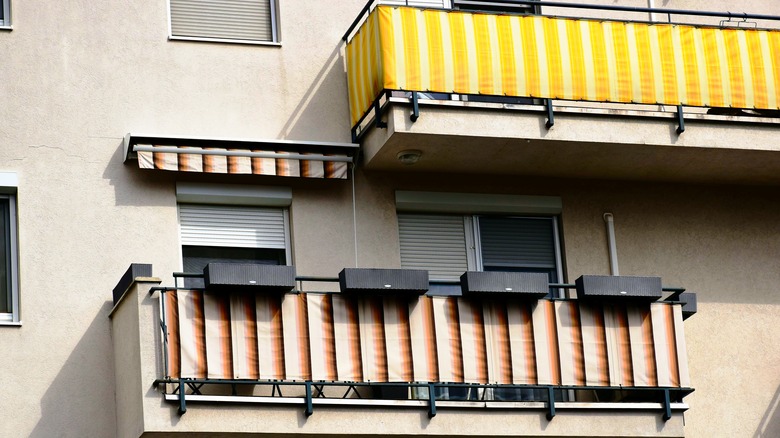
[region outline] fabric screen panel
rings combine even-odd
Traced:
[[[408,214],[398,213],[401,267],[405,269],[415,269],[428,270],[431,280],[459,280],[461,275],[468,270],[468,264],[464,223],[463,216],[429,215]]]
[[[602,307],[597,305],[580,304],[580,312],[581,330],[583,341],[583,352],[586,380],[586,384],[590,386],[610,386],[610,379],[607,346],[607,342],[604,319],[604,313]]]
[[[423,295],[416,300],[411,301],[409,307],[410,333],[415,381],[424,382],[439,382],[438,361],[438,350],[436,340],[436,330],[434,321],[433,298]]]
[[[381,297],[366,297],[358,300],[360,335],[364,381],[387,382],[389,377],[388,370],[388,360],[386,346],[383,305]]]
[[[258,350],[259,379],[283,380],[286,378],[285,369],[285,351],[283,327],[281,298],[276,295],[270,295],[256,294],[255,299],[255,307]]]
[[[578,302],[574,301],[555,301],[556,321],[556,329],[558,340],[560,370],[561,376],[561,383],[564,385],[585,386],[585,367],[583,349],[583,341],[579,307]]]
[[[377,75],[377,92],[382,89],[608,102],[771,109],[780,109],[780,35],[778,30],[702,27],[680,24],[642,23],[535,16],[489,14],[389,6],[379,6],[371,15],[377,15],[378,44],[371,38],[355,38],[348,43],[348,50],[369,55],[379,47],[380,59],[348,58],[348,68],[360,75]],[[352,86],[350,92],[353,125],[369,110],[377,94],[352,96]],[[355,77],[350,83],[372,83],[373,79]],[[363,68],[361,63],[375,65],[375,69]]]
[[[351,382],[451,382],[458,383],[646,387],[690,387],[680,305],[667,303],[639,304],[582,303],[575,300],[540,300],[534,303],[467,299],[460,297],[351,297],[320,293],[273,295],[251,295],[239,292],[215,294],[199,290],[165,291],[163,299],[166,334],[167,376],[189,378],[334,381]]]
[[[414,380],[413,362],[411,340],[411,330],[408,301],[393,297],[383,297],[383,311],[385,339],[385,346],[387,354],[388,381],[395,382],[409,382]]]
[[[173,36],[258,41],[270,42],[275,40],[272,21],[273,5],[271,0],[170,0],[171,32]]]
[[[555,250],[552,218],[483,217],[479,217],[479,236],[482,252],[482,263],[485,270],[496,269],[530,268],[541,269],[555,269],[556,265]]]
[[[286,249],[286,231],[284,210],[276,208],[179,204],[179,215],[182,245],[224,247],[255,248]]]
[[[336,361],[338,380],[343,381],[363,381],[363,366],[361,354],[361,344],[359,318],[359,312],[357,300],[334,294],[332,298],[333,322],[336,350]]]
[[[257,331],[257,321],[255,297],[251,294],[229,294],[232,357],[233,367],[233,379],[251,379],[256,380],[260,378],[259,371],[259,357]]]
[[[311,362],[310,353],[308,308],[306,294],[285,294],[281,302],[284,350],[285,375],[287,380],[311,380]]]
[[[242,156],[225,156],[228,151],[248,153],[271,153],[283,156],[293,154],[286,151],[264,150],[228,149],[216,147],[198,147],[162,145],[136,144],[133,149],[137,154],[139,168],[184,172],[230,174],[281,176],[290,177],[346,179],[348,174],[348,163],[344,161],[323,161],[315,156],[311,159],[293,158],[273,158]],[[341,154],[321,154],[325,156],[332,156],[340,159],[348,156]],[[300,153],[304,156],[316,154]]]

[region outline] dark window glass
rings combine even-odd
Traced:
[[[182,246],[184,272],[201,274],[208,263],[245,263],[275,265],[282,265],[286,264],[286,258],[284,249],[241,248],[213,247],[201,246]],[[185,278],[184,282],[184,286],[190,288],[201,288],[205,286],[202,278]]]
[[[0,235],[0,313],[9,313],[12,311],[10,279],[10,224],[9,199],[0,199],[0,206]]]

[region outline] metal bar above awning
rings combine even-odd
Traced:
[[[338,179],[347,179],[348,164],[354,161],[359,145],[351,143],[342,143],[280,140],[263,140],[168,137],[127,134],[124,143],[125,162],[136,158],[139,168],[186,172],[229,174],[243,174]]]

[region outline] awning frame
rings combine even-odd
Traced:
[[[171,146],[171,150],[156,148],[157,152],[178,152],[181,145],[199,148],[214,148],[225,149],[224,151],[208,150],[207,154],[214,155],[239,156],[261,158],[271,158],[302,159],[316,161],[354,162],[359,150],[359,144],[351,143],[308,141],[261,139],[221,138],[202,138],[183,136],[165,136],[129,133],[124,137],[123,146],[124,162],[137,158],[136,145],[158,145]],[[186,154],[201,154],[206,153],[197,149],[187,149]],[[283,154],[279,153],[266,152],[258,153],[251,150],[270,150],[288,152]],[[227,149],[245,149],[246,151],[231,151]],[[324,154],[337,154],[340,156],[329,156]]]

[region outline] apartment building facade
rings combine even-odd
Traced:
[[[187,0],[63,2],[0,0],[0,209],[4,229],[0,298],[0,435],[5,436],[641,436],[777,436],[780,432],[780,299],[774,288],[780,281],[780,193],[780,19],[769,0],[740,4],[678,0],[563,2],[433,0],[411,1]]]

